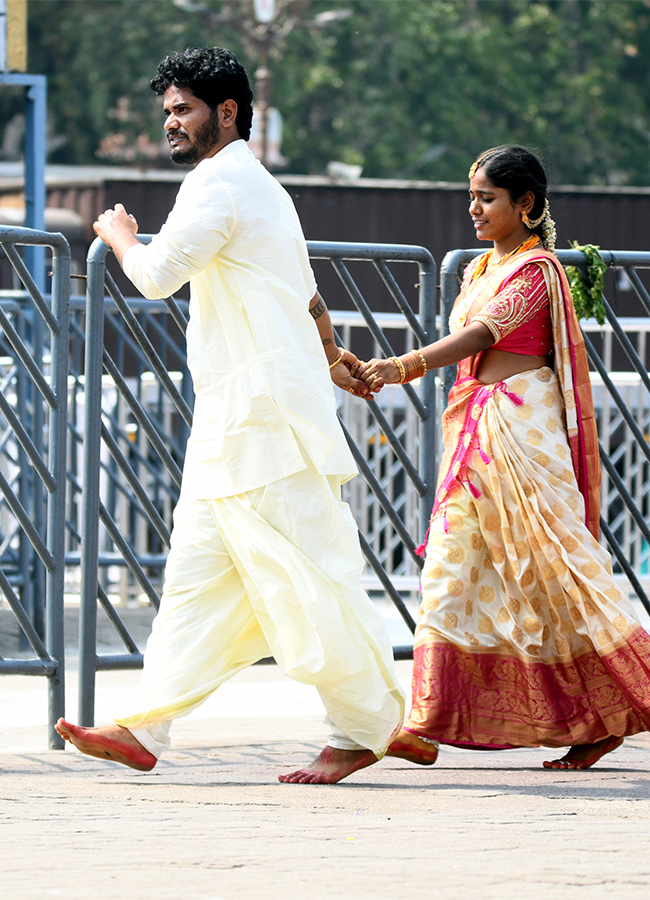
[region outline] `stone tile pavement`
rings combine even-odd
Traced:
[[[0,739],[0,897],[4,900],[78,900],[145,900],[391,900],[397,898],[584,900],[648,898],[650,889],[650,736],[638,736],[594,769],[584,772],[553,772],[540,768],[548,750],[475,753],[445,748],[436,766],[426,769],[387,759],[335,786],[281,785],[276,774],[296,767],[316,755],[326,736],[316,691],[285,679],[274,666],[259,666],[240,674],[190,716],[174,724],[174,748],[151,773],[142,774],[76,753],[45,750],[46,692],[41,679],[13,676],[0,679],[4,729]],[[96,720],[105,722],[137,682],[138,672],[100,672]],[[70,718],[74,719],[75,671],[68,676]],[[405,689],[410,683],[410,662],[397,664]]]

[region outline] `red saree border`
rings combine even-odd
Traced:
[[[414,649],[413,704],[405,729],[439,742],[476,749],[501,749],[537,746],[561,747],[581,743],[593,743],[609,735],[626,736],[650,729],[650,636],[638,625],[611,652],[599,653],[591,647],[569,660],[538,661],[515,654],[510,647],[478,649],[458,646],[436,635],[420,640]]]

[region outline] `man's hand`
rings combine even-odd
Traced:
[[[125,207],[119,203],[112,209],[107,210],[99,216],[93,226],[95,233],[107,244],[112,248],[121,265],[124,253],[132,246],[138,243],[137,237],[138,225],[134,216],[127,213]]]
[[[355,355],[350,350],[344,350],[341,358],[331,370],[332,381],[339,387],[355,396],[368,400],[374,400],[373,392],[365,382],[353,376],[351,372],[356,370],[363,365]]]

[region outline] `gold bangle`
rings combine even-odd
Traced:
[[[415,379],[423,376],[428,369],[426,362],[422,354],[419,350],[413,350],[402,356],[398,362],[401,364],[404,374],[401,383],[409,383]]]
[[[339,350],[339,354],[335,360],[329,365],[329,369],[331,370],[332,369],[341,361],[343,357],[345,352],[343,348],[338,348]]]
[[[425,358],[422,353],[418,348],[413,351],[418,356],[421,361],[422,365],[422,376],[424,376],[428,370],[428,366]]]
[[[395,356],[394,356],[389,359],[396,365],[400,375],[400,383],[404,383],[406,379],[406,373],[405,368],[401,360]]]

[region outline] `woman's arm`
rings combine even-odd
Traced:
[[[480,322],[476,322],[416,351],[397,358],[385,359],[372,359],[366,363],[361,363],[357,369],[353,368],[352,372],[360,377],[375,391],[380,389],[384,384],[404,382],[411,379],[402,375],[402,369],[405,375],[415,377],[422,375],[428,370],[455,364],[490,347],[495,340],[487,326]]]

